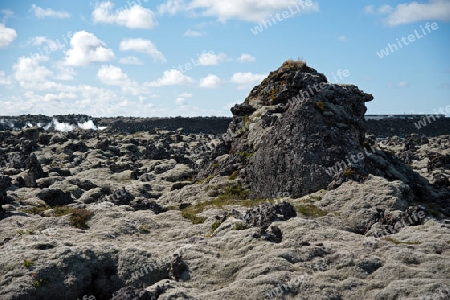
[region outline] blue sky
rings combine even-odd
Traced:
[[[376,98],[368,104],[368,114],[436,113],[450,104],[450,0],[400,1],[235,0],[97,1],[31,1],[0,1],[0,115],[42,114],[46,115],[80,113],[95,116],[131,116],[148,117],[179,116],[231,116],[229,109],[233,104],[243,102],[251,89],[287,59],[303,58],[308,65],[325,74],[330,82],[352,83]]]

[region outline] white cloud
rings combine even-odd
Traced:
[[[168,0],[167,2],[158,6],[158,13],[162,15],[166,14],[170,15],[174,15],[178,13],[179,12],[186,10],[186,6],[184,2],[184,0]]]
[[[55,76],[55,80],[56,79],[64,81],[68,81],[73,80],[76,73],[72,67],[69,67],[60,62],[58,64],[57,62],[55,66],[59,71],[59,73]]]
[[[397,5],[395,9],[389,9],[387,5],[381,7],[380,10],[381,11],[388,14],[387,18],[383,21],[389,26],[395,26],[404,24],[408,24],[421,21],[450,21],[450,1],[446,0],[429,0],[429,3],[420,3],[414,2],[403,4]]]
[[[117,86],[121,87],[124,92],[129,92],[135,95],[146,92],[145,90],[140,88],[138,83],[129,79],[127,75],[123,72],[121,68],[110,65],[104,65],[97,71],[97,76],[104,84],[113,86]]]
[[[193,81],[191,78],[183,74],[183,73],[176,69],[170,69],[172,70],[167,70],[163,72],[163,77],[158,79],[157,80],[152,82],[146,83],[146,85],[151,86],[165,86],[182,85],[186,85],[192,83]]]
[[[181,106],[185,106],[189,104],[188,103],[185,98],[189,98],[192,97],[192,94],[188,93],[183,93],[179,95],[178,96],[175,101],[176,104]]]
[[[389,89],[396,88],[405,88],[409,86],[409,83],[405,81],[400,81],[400,82],[396,84],[391,82],[387,84]]]
[[[365,14],[373,14],[374,12],[374,6],[372,5],[368,5],[370,6],[365,6],[364,9]]]
[[[120,65],[121,64],[130,65],[142,65],[144,64],[139,58],[131,56],[127,57],[124,57],[119,60]]]
[[[166,58],[164,56],[151,41],[142,39],[141,38],[137,38],[135,39],[130,39],[122,40],[119,46],[120,50],[123,51],[136,51],[138,52],[147,54],[151,56],[155,61],[166,62]]]
[[[383,5],[379,8],[379,12],[383,14],[387,14],[392,12],[393,10],[393,8],[389,5],[385,4],[387,5]]]
[[[206,53],[205,50],[200,56],[198,59],[198,64],[201,65],[218,65],[220,62],[228,60],[227,59],[227,55],[223,53],[219,53],[218,55],[214,54],[215,53],[211,51]]]
[[[121,9],[111,12],[114,5],[110,1],[106,1],[96,5],[92,15],[94,23],[99,23],[116,24],[130,28],[150,29],[155,27],[158,24],[156,20],[155,14],[150,10],[139,5],[134,5],[129,8],[125,9]]]
[[[243,63],[248,62],[252,62],[256,61],[256,58],[252,56],[249,54],[243,53],[238,59],[239,62]]]
[[[182,0],[168,0],[166,3],[159,6],[159,13],[173,15],[185,11],[189,12],[192,14],[198,14],[205,16],[216,17],[218,20],[223,22],[232,19],[242,20],[259,23],[268,18],[275,13],[285,11],[290,11],[290,7],[292,11],[305,12],[315,12],[319,11],[319,5],[316,1],[310,5],[295,3],[295,1],[289,0],[230,0],[226,1],[208,0],[193,0],[188,3]]]
[[[7,77],[4,71],[0,71],[0,85],[4,85],[8,86],[12,84],[12,82],[9,76]]]
[[[185,98],[179,97],[177,99],[176,97],[175,103],[181,106],[183,106],[188,105],[187,100],[186,102]]]
[[[247,88],[252,85],[255,85],[259,83],[265,78],[267,77],[267,74],[257,74],[249,72],[245,73],[238,72],[240,73],[234,73],[231,78],[230,81],[234,83],[238,84],[238,89],[243,89]]]
[[[12,11],[7,9],[4,9],[0,11],[0,12],[4,14],[3,18],[2,23],[5,24],[11,15],[12,16],[14,13]]]
[[[190,29],[189,29],[182,35],[189,37],[198,37],[205,36],[208,34],[205,32],[194,31]]]
[[[40,62],[48,61],[48,57],[39,55],[36,55],[32,57],[20,57],[17,63],[13,65],[13,69],[15,72],[15,79],[19,82],[21,86],[25,86],[29,83],[37,83],[39,84],[46,81],[48,77],[53,75],[53,72],[44,66],[40,66]]]
[[[36,17],[41,18],[51,17],[56,18],[70,18],[70,14],[64,11],[56,11],[50,8],[46,9],[44,9],[34,4],[32,4],[32,6],[30,10],[34,13]]]
[[[61,44],[59,44],[56,42],[44,36],[37,36],[33,38],[28,42],[35,46],[40,46],[44,44],[45,44],[47,48],[47,52],[49,51],[53,52],[61,49],[65,49],[65,45]]]
[[[349,40],[350,39],[346,36],[342,35],[343,36],[339,36],[338,39],[339,41],[343,41],[344,42]]]
[[[102,82],[103,83],[109,85],[114,85],[119,86],[128,80],[128,76],[124,73],[123,72],[121,68],[110,65],[109,66],[105,65],[103,65],[98,71],[97,76]]]
[[[220,86],[221,82],[220,78],[217,76],[212,74],[208,74],[205,78],[200,79],[200,81],[199,86],[205,88],[216,88]]]
[[[11,28],[7,28],[4,24],[0,24],[0,48],[5,48],[9,45],[17,38],[17,34],[15,30]]]
[[[190,93],[183,93],[177,96],[179,97],[188,98],[192,97],[192,94]]]
[[[101,62],[108,61],[114,58],[114,54],[112,50],[107,48],[104,42],[98,39],[94,34],[85,31],[75,32],[70,42],[71,48],[65,52],[66,57],[65,60],[65,64],[75,66],[87,65],[92,62]]]
[[[400,88],[407,87],[409,85],[408,82],[402,81],[400,83],[399,81],[398,87]]]

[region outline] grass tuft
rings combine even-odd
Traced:
[[[211,232],[214,232],[221,224],[221,222],[217,220],[217,221],[214,222],[211,227]]]
[[[391,242],[397,245],[399,244],[414,245],[420,244],[422,243],[418,241],[410,242],[406,242],[398,241],[397,239],[393,238],[386,237],[386,238],[383,239],[390,242]]]
[[[248,224],[244,222],[236,222],[234,225],[234,230],[245,230],[249,228]]]
[[[94,213],[83,208],[79,208],[81,209],[75,209],[71,217],[71,222],[72,226],[73,226],[80,229],[88,229],[89,227],[86,223],[94,214]]]
[[[301,204],[297,204],[299,205],[295,205],[296,210],[303,215],[309,217],[314,217],[312,218],[321,217],[327,215],[327,211],[319,208],[316,206],[312,204],[307,204],[305,205]]]
[[[51,207],[45,204],[39,204],[38,206],[34,206],[30,208],[26,208],[21,210],[23,212],[29,214],[35,214],[40,215],[42,216],[45,211],[49,209],[51,209]]]
[[[298,60],[289,59],[284,62],[283,63],[281,67],[283,69],[293,69],[301,68],[306,65],[306,62],[299,58]]]
[[[35,280],[33,283],[33,287],[37,288],[45,286],[49,284],[50,282],[51,281],[47,278],[43,279]]]
[[[233,180],[236,179],[239,173],[239,171],[237,170],[233,172],[228,178],[229,180]]]
[[[144,225],[140,225],[138,229],[139,233],[146,234],[150,233],[150,230]]]
[[[320,112],[324,112],[326,110],[327,106],[325,102],[317,101],[316,103],[315,101],[315,106]]]
[[[34,262],[25,258],[23,258],[23,266],[26,268],[30,268],[34,263]]]

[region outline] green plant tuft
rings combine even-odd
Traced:
[[[25,258],[23,258],[23,266],[26,268],[30,268],[34,263],[34,262]]]
[[[94,213],[83,208],[79,208],[81,209],[75,209],[71,217],[71,222],[72,226],[73,226],[80,229],[88,229],[89,227],[86,223],[94,214]]]
[[[245,230],[249,228],[248,224],[244,222],[236,222],[234,225],[234,230]]]
[[[40,215],[42,216],[45,211],[52,208],[48,205],[44,204],[39,204],[38,206],[34,206],[30,208],[26,208],[21,210],[22,212],[30,214],[35,214]]]
[[[328,105],[324,102],[318,101],[316,103],[315,101],[315,106],[320,112],[324,112],[326,110],[327,106]]]
[[[246,152],[239,152],[239,154],[241,158],[241,159],[246,160],[250,158],[254,155],[254,153]]]
[[[239,173],[239,171],[237,170],[233,172],[228,178],[229,180],[233,180],[236,179]]]
[[[43,279],[35,280],[33,283],[33,287],[37,288],[45,286],[49,284],[50,282],[51,281],[47,278]]]
[[[300,205],[296,205],[295,207],[297,211],[305,216],[310,217],[321,217],[326,215],[327,214],[327,210],[323,210],[312,204],[308,204],[304,205],[302,204],[298,204]]]
[[[345,171],[344,169],[343,176],[347,177],[351,177],[354,173],[354,170],[350,168],[347,168]]]
[[[217,221],[214,222],[211,227],[211,232],[214,232],[221,224],[221,222],[217,220]]]
[[[146,234],[150,233],[150,230],[144,225],[140,225],[138,229],[139,233]]]
[[[383,239],[390,242],[391,242],[397,245],[399,244],[414,245],[420,244],[422,243],[418,241],[410,242],[405,242],[399,241],[394,238],[391,238],[387,237]]]

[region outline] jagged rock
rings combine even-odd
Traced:
[[[187,266],[180,255],[176,254],[174,254],[170,264],[170,270],[169,274],[170,278],[177,281],[181,278],[183,274],[188,268]]]
[[[59,189],[55,189],[45,188],[40,191],[37,195],[37,197],[38,197],[42,200],[48,205],[52,207],[58,206],[62,206],[67,205],[73,203],[73,200],[70,192],[63,192],[63,191]]]
[[[48,175],[48,174],[44,172],[41,166],[41,165],[33,152],[25,162],[25,168],[28,170],[21,174],[23,184],[26,187],[35,187],[37,186],[36,181],[38,179],[49,176]]]
[[[154,201],[149,200],[145,199],[145,200],[140,199],[140,201],[134,201],[130,203],[130,206],[134,208],[136,210],[150,210],[154,212],[156,214],[167,212],[167,209],[166,209],[162,207]]]
[[[156,294],[141,288],[141,289],[134,288],[129,286],[127,287],[122,288],[114,293],[112,298],[110,299],[113,300],[156,300],[158,299],[160,294],[156,293]]]
[[[344,159],[351,153],[363,152],[365,102],[373,100],[372,96],[363,92],[353,85],[328,84],[326,77],[305,64],[285,65],[273,72],[260,84],[251,91],[244,104],[235,107],[233,120],[229,127],[232,139],[229,159],[223,163],[227,165],[237,164],[245,168],[246,176],[256,197],[275,197],[279,194],[288,193],[295,198],[327,187],[333,178],[326,172],[327,168]],[[219,167],[214,168],[210,167],[198,175],[204,177],[217,173],[222,169],[219,162]]]
[[[265,227],[267,228],[274,221],[284,221],[297,216],[295,210],[290,203],[282,202],[283,203],[274,205],[269,203],[265,203],[252,209],[248,210],[242,218],[249,226]]]

